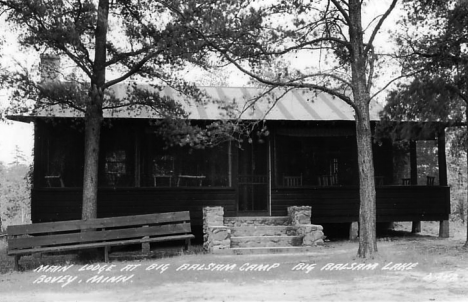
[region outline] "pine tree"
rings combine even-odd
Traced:
[[[432,0],[430,1],[406,1],[404,11],[408,13],[400,22],[404,29],[395,37],[400,46],[399,58],[403,69],[417,73],[413,80],[407,83],[403,83],[389,94],[388,103],[385,109],[385,117],[422,122],[437,121],[444,123],[445,127],[466,125],[468,118],[468,1],[446,1]],[[431,127],[431,123],[426,123],[427,127]],[[468,247],[468,235],[465,247]],[[465,150],[468,145],[465,140]],[[462,137],[466,138],[466,131]]]
[[[186,82],[178,76],[178,71],[184,69],[187,63],[202,66],[206,64],[206,55],[203,44],[184,27],[180,16],[176,11],[195,1],[111,0],[46,0],[42,1],[30,0],[0,0],[0,5],[8,21],[18,28],[21,46],[37,50],[51,62],[57,59],[62,59],[76,67],[77,72],[70,75],[63,81],[58,81],[61,70],[54,70],[54,64],[46,64],[42,66],[42,73],[55,75],[40,83],[27,73],[6,74],[2,79],[15,89],[12,97],[18,101],[18,108],[12,108],[24,111],[24,99],[36,99],[35,110],[46,109],[57,105],[64,109],[72,109],[84,115],[85,150],[82,219],[96,218],[97,212],[97,202],[99,145],[104,110],[113,108],[146,106],[169,118],[182,118],[186,116],[180,105],[169,99],[160,97],[158,91],[164,86],[170,86],[194,100],[200,99],[201,95],[196,87]],[[110,93],[112,86],[130,79],[149,80],[153,83],[153,92],[138,91],[138,87],[129,85],[129,93],[125,104]]]
[[[15,150],[13,156],[13,160],[10,164],[10,165],[17,166],[27,163],[27,159],[24,153],[17,144],[16,146],[15,144]]]
[[[364,10],[370,1],[351,0],[341,1],[273,1],[261,2],[247,1],[228,1],[217,7],[216,1],[206,1],[192,7],[188,11],[179,11],[188,27],[206,41],[211,49],[219,55],[223,62],[233,65],[269,90],[280,89],[288,91],[297,87],[327,93],[352,107],[356,117],[356,133],[358,152],[360,195],[360,231],[358,256],[363,257],[371,257],[377,252],[376,229],[376,200],[369,107],[371,101],[379,91],[373,87],[380,57],[375,42],[385,21],[394,9],[398,1],[390,1],[381,14],[377,15],[367,24],[363,23]],[[295,68],[291,64],[271,70],[274,74],[264,72],[265,67],[278,60],[294,61],[296,57],[302,59],[301,69]],[[205,11],[203,16],[196,15],[196,11]]]

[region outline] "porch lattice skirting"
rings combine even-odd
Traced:
[[[285,253],[297,253],[313,251],[317,249],[316,246],[323,244],[323,239],[324,235],[322,226],[311,224],[311,206],[293,206],[288,208],[288,216],[272,217],[224,217],[224,211],[223,207],[206,207],[203,209],[204,249],[209,252],[217,254],[240,254]]]

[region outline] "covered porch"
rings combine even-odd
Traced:
[[[105,217],[179,211],[190,211],[193,224],[202,228],[202,207],[223,206],[226,217],[253,216],[284,216],[289,206],[310,206],[312,210],[312,224],[356,223],[359,219],[359,192],[357,180],[357,154],[352,123],[332,123],[339,130],[328,130],[325,136],[318,136],[326,128],[332,124],[296,125],[299,135],[278,123],[269,123],[269,136],[248,140],[243,145],[227,144],[208,150],[193,150],[182,148],[165,149],[158,145],[153,133],[146,131],[147,125],[126,121],[121,124],[115,122],[112,128],[104,131],[106,137],[103,141],[100,172],[101,180],[98,197],[98,217]],[[432,157],[437,162],[434,182],[427,182],[427,170],[417,172],[417,142],[410,142],[405,157],[405,168],[396,169],[396,147],[389,141],[374,143],[374,159],[376,172],[377,222],[412,221],[416,233],[421,221],[441,221],[441,236],[447,236],[450,210],[450,189],[447,185],[445,153],[440,151]],[[38,122],[36,126],[35,185],[32,191],[32,222],[80,219],[82,190],[80,182],[82,154],[76,152],[82,139],[79,131],[65,130],[64,124],[56,125]],[[445,151],[445,138],[440,134],[436,140],[431,143]],[[408,177],[411,182],[404,182]]]
[[[233,88],[205,87],[207,93],[226,102],[235,101],[244,107],[240,118],[249,121],[262,121],[242,143],[228,142],[210,148],[198,149],[187,146],[165,146],[153,122],[158,118],[143,110],[137,117],[125,112],[108,113],[102,132],[99,171],[98,216],[105,217],[179,211],[190,211],[193,224],[202,228],[202,207],[223,206],[226,217],[253,216],[284,216],[288,206],[312,206],[312,223],[357,223],[359,212],[358,168],[353,108],[324,94],[317,95],[309,91],[290,91],[271,108],[272,95],[264,102],[248,103],[259,92],[257,88]],[[447,172],[445,158],[445,135],[442,131],[425,139],[434,143],[438,152],[431,155],[438,173],[418,170],[418,141],[410,141],[404,149],[405,155],[401,157],[402,149],[387,139],[375,140],[373,147],[376,181],[378,222],[413,221],[416,232],[420,221],[441,221],[441,235],[448,236],[448,220],[450,212],[450,191],[447,185]],[[58,111],[53,120],[47,115],[31,117],[12,117],[18,120],[35,120],[34,187],[32,191],[32,222],[80,219],[81,209],[84,137],[82,120],[71,113]],[[193,103],[190,119],[195,123],[206,125],[221,118],[216,108]],[[372,104],[371,113],[373,128],[379,121],[378,111],[382,108],[377,104]],[[174,97],[175,92],[164,92]],[[404,169],[399,168],[402,161]]]

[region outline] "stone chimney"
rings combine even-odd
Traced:
[[[55,82],[60,80],[60,57],[56,55],[48,54],[41,54],[40,58],[41,58],[40,68],[41,78],[41,82],[45,83],[48,82]]]

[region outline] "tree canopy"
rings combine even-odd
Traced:
[[[145,106],[153,108],[164,118],[183,118],[185,113],[179,105],[169,98],[160,96],[159,91],[165,86],[170,86],[193,100],[201,99],[200,91],[193,85],[183,80],[179,73],[189,61],[192,65],[202,66],[207,65],[206,44],[187,30],[179,11],[189,14],[196,1],[102,0],[49,0],[45,1],[27,0],[23,1],[9,0],[0,0],[1,9],[10,23],[16,26],[21,45],[48,56],[52,63],[57,56],[65,63],[73,66],[73,72],[68,73],[58,82],[56,77],[41,82],[28,72],[17,72],[4,75],[3,79],[16,88],[12,97],[20,102],[20,109],[24,108],[24,100],[35,100],[35,109],[56,106],[63,108],[72,108],[84,115],[85,141],[85,161],[83,195],[83,219],[96,217],[97,187],[99,143],[104,110],[119,108],[123,106]],[[113,95],[110,87],[128,80],[149,81],[153,90],[139,90],[136,85],[128,85],[128,96],[124,104]],[[58,72],[53,63],[42,67]],[[185,123],[186,127],[191,134],[189,125]]]
[[[399,21],[404,30],[396,34],[396,40],[400,46],[399,58],[403,69],[412,71],[417,75],[406,83],[401,84],[388,95],[388,103],[384,111],[384,118],[420,122],[437,121],[442,123],[445,127],[452,126],[465,126],[462,138],[466,138],[466,122],[468,118],[468,1],[445,1],[433,0],[431,1],[405,1],[405,10],[407,14]],[[468,240],[464,247],[468,247]],[[430,122],[425,124],[431,126]]]
[[[389,94],[387,111],[390,116],[408,120],[431,121],[439,121],[449,123],[457,123],[464,119],[464,109],[468,103],[468,33],[467,29],[468,21],[468,6],[457,1],[431,1],[425,2],[409,1],[405,3],[407,15],[400,21],[400,25],[405,29],[396,34],[396,40],[401,47],[398,56],[403,69],[414,71],[417,75],[411,81],[401,84]]]
[[[265,86],[267,90],[280,89],[287,91],[296,88],[304,88],[328,93],[352,107],[356,114],[356,134],[358,149],[358,161],[360,168],[360,243],[358,253],[360,257],[372,256],[377,250],[375,225],[376,221],[375,210],[376,203],[369,108],[371,101],[381,89],[373,89],[379,65],[386,61],[380,56],[376,41],[385,21],[394,9],[398,1],[390,1],[374,9],[380,8],[382,12],[373,14],[369,20],[363,20],[367,15],[363,13],[371,2],[354,0],[306,1],[244,1],[226,1],[221,4],[217,1],[205,1],[192,6],[190,11],[178,11],[189,30],[200,37],[221,61],[235,66],[244,73]],[[272,69],[275,74],[264,72],[265,65],[275,65],[275,61],[283,60],[288,63]],[[198,11],[204,11],[202,15],[197,14]]]

